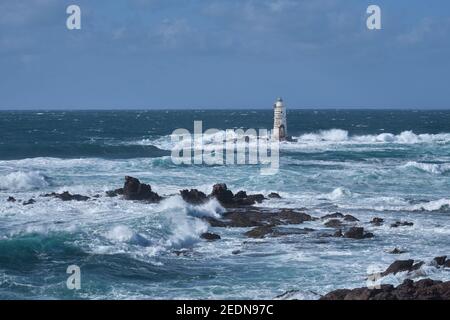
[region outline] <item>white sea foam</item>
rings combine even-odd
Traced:
[[[406,168],[413,168],[426,172],[433,174],[437,174],[438,175],[446,173],[450,171],[450,163],[444,163],[440,164],[436,163],[425,163],[413,161],[409,161],[403,166]]]
[[[22,171],[17,171],[4,175],[0,175],[0,189],[11,191],[25,191],[48,187],[49,184],[45,176],[39,172],[32,171],[28,172]]]

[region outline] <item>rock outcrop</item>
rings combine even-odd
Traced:
[[[126,176],[125,179],[125,183],[123,189],[123,198],[126,200],[135,200],[144,201],[152,203],[156,203],[162,200],[162,197],[156,193],[152,191],[151,185],[141,183],[137,178]]]
[[[42,195],[45,197],[53,197],[59,199],[63,201],[86,201],[90,199],[90,197],[77,194],[71,194],[67,191],[66,191],[62,193],[55,193],[55,192],[48,194]]]

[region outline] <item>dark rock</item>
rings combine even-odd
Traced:
[[[371,233],[365,233],[363,227],[353,227],[344,233],[344,237],[346,238],[357,239],[372,238],[374,235]]]
[[[376,226],[380,226],[384,223],[384,219],[377,217],[375,217],[370,223]]]
[[[341,228],[343,224],[342,224],[341,220],[336,219],[333,219],[329,220],[324,224],[326,227],[333,228]]]
[[[123,195],[124,193],[124,189],[122,188],[118,188],[118,189],[107,191],[106,192],[106,196],[111,197],[116,197],[120,195]]]
[[[391,285],[381,285],[379,289],[359,288],[351,290],[345,289],[336,290],[327,294],[320,299],[323,300],[450,300],[450,282],[435,281],[430,279],[425,279],[415,282],[411,280],[407,279],[400,285],[395,288]]]
[[[273,192],[269,194],[268,197],[268,198],[275,199],[281,199],[281,196],[277,193]]]
[[[447,256],[443,256],[439,257],[435,257],[433,260],[434,263],[438,266],[444,266],[446,261]]]
[[[356,222],[360,220],[355,217],[351,215],[345,215],[344,217],[344,221],[352,222]]]
[[[394,274],[394,275],[400,272],[408,271],[409,272],[413,270],[414,260],[410,259],[408,260],[398,260],[394,262],[382,273],[381,274],[383,277],[389,274]]]
[[[9,196],[7,200],[7,202],[16,202],[16,199],[14,197],[10,196]]]
[[[219,240],[222,238],[219,235],[212,233],[207,232],[209,233],[204,233],[200,236],[201,238],[209,241],[214,241]]]
[[[225,206],[234,204],[234,196],[232,192],[233,191],[228,190],[227,185],[225,184],[215,184],[212,191],[211,196],[215,197],[221,204]]]
[[[234,196],[236,199],[240,199],[247,198],[247,193],[244,191],[240,191]]]
[[[337,230],[333,235],[333,237],[344,237],[344,236],[341,229]]]
[[[163,199],[157,193],[153,192],[150,185],[140,183],[140,181],[134,177],[126,176],[125,178],[125,182],[123,190],[123,195],[125,200],[135,200],[146,201],[154,203],[161,201]]]
[[[180,193],[184,201],[188,203],[196,205],[205,203],[208,199],[205,193],[201,192],[196,189],[192,189],[190,190],[181,190]]]
[[[404,221],[397,221],[394,223],[390,225],[392,226],[390,227],[395,228],[403,226],[413,226],[414,224],[415,223]]]
[[[266,225],[268,226],[262,226],[256,227],[253,229],[245,233],[245,236],[252,238],[263,238],[270,234],[272,234],[274,231],[274,226],[270,225]]]
[[[49,194],[45,194],[44,197],[52,197],[57,198],[63,201],[74,201],[72,200],[79,201],[86,201],[90,199],[88,196],[78,195],[80,194],[75,194],[73,195],[66,191],[64,192],[59,194],[54,192]]]
[[[393,250],[388,253],[393,254],[401,254],[406,253],[406,251],[398,249],[399,248],[394,248]]]
[[[326,215],[320,218],[324,220],[329,219],[340,219],[344,218],[344,215],[341,213],[337,212],[335,213]]]
[[[233,255],[237,255],[243,252],[240,250],[233,250],[232,253]]]
[[[28,201],[24,202],[23,203],[24,207],[26,205],[30,205],[35,203],[36,201],[33,199],[29,199]]]
[[[446,268],[450,268],[450,259],[447,259],[444,264],[445,269]]]

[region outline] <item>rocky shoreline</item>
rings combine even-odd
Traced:
[[[315,217],[306,213],[304,209],[278,208],[270,208],[262,206],[263,202],[282,198],[278,193],[272,192],[266,196],[262,194],[249,194],[245,191],[239,191],[235,193],[228,189],[227,184],[214,184],[210,195],[196,189],[180,190],[179,194],[185,202],[194,205],[201,205],[215,198],[225,210],[219,219],[207,216],[200,217],[211,226],[217,228],[252,228],[242,232],[248,238],[259,239],[281,237],[300,234],[305,235],[313,234],[318,238],[341,238],[345,241],[364,241],[376,237],[374,233],[366,230],[359,219],[351,215],[337,212],[320,217]],[[322,300],[367,300],[450,299],[450,282],[444,282],[425,279],[415,282],[407,278],[400,286],[382,285],[373,289],[368,288],[344,289],[335,290],[321,297]],[[151,186],[140,182],[137,178],[126,176],[123,187],[106,192],[105,197],[121,197],[125,200],[140,201],[147,203],[158,203],[165,198],[154,191]],[[377,276],[381,277],[402,272],[410,273],[418,270],[426,263],[422,261],[406,260],[396,260],[386,270]],[[94,200],[101,195],[96,195],[91,197],[77,194],[71,194],[67,191],[62,193],[52,193],[40,195],[43,197],[50,197],[65,201],[85,201]],[[445,255],[434,259],[427,264],[440,268],[450,268],[450,261]],[[321,222],[324,227],[334,231],[326,232],[308,227],[300,228],[298,226],[307,222]],[[205,232],[199,236],[204,241],[221,241],[220,234]],[[403,221],[396,221],[388,226],[393,229],[402,227],[407,228],[413,226],[413,222]],[[375,217],[371,221],[363,222],[366,226],[380,226],[386,223],[383,218]],[[6,200],[12,203],[17,202],[30,206],[38,201],[34,198],[22,201],[18,200],[11,196]],[[404,250],[395,248],[388,253],[395,254],[403,254]],[[292,293],[288,292],[278,297],[288,296]],[[234,254],[240,254],[237,250]]]

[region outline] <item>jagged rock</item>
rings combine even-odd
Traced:
[[[253,205],[257,203],[261,203],[265,198],[262,194],[249,195],[244,191],[239,191],[235,196],[232,191],[228,189],[226,184],[217,184],[213,186],[212,194],[211,192],[210,197],[214,197],[220,202],[222,206],[230,208],[234,207],[245,206],[249,206]]]
[[[208,198],[207,198],[206,194],[196,189],[193,189],[189,190],[181,190],[180,193],[184,201],[188,203],[196,205],[201,204],[206,202]]]
[[[438,266],[444,266],[446,261],[447,256],[443,256],[439,257],[435,257],[433,260],[434,263]]]
[[[14,197],[10,196],[9,196],[7,200],[7,202],[16,202],[16,199]]]
[[[414,224],[415,223],[404,221],[396,221],[396,222],[390,225],[393,228],[395,228],[403,226],[413,226]]]
[[[116,197],[120,195],[123,195],[124,193],[124,189],[122,188],[118,188],[118,189],[107,191],[106,192],[106,196],[111,197]]]
[[[210,241],[214,241],[219,240],[222,238],[218,235],[213,233],[206,232],[208,233],[203,233],[200,237],[203,239]]]
[[[228,190],[227,185],[225,184],[215,184],[212,191],[211,196],[216,197],[217,200],[223,205],[227,205],[234,204],[234,196],[232,192],[233,191]]]
[[[277,193],[273,192],[269,194],[268,197],[268,198],[277,199],[281,199],[281,196]]]
[[[393,254],[401,254],[406,253],[406,251],[396,248],[392,249],[394,250],[388,252],[388,253]]]
[[[49,194],[45,194],[44,197],[52,197],[57,198],[63,201],[74,201],[72,200],[79,201],[86,201],[90,199],[88,196],[78,195],[80,194],[75,194],[73,195],[66,191],[64,192],[59,194],[54,192]]]
[[[34,204],[36,201],[34,199],[30,199],[27,201],[23,202],[23,204],[24,206]]]
[[[375,217],[370,223],[376,226],[380,226],[384,223],[384,219],[377,217]]]
[[[363,227],[353,227],[344,233],[344,238],[359,239],[372,238],[374,235],[371,233],[365,233]]]
[[[351,215],[347,214],[348,215],[345,215],[343,219],[345,220],[343,221],[352,222],[356,222],[360,220],[355,217]]]
[[[247,197],[247,193],[244,191],[239,191],[234,197],[238,199],[248,198]]]
[[[400,272],[406,272],[404,271],[410,272],[416,270],[417,270],[425,263],[421,261],[414,264],[414,260],[410,259],[408,260],[398,260],[392,263],[381,275],[384,276],[391,274],[396,274]]]
[[[163,199],[158,194],[152,191],[151,186],[146,184],[142,184],[139,180],[133,177],[127,176],[125,178],[125,182],[123,190],[123,195],[125,200],[137,200],[146,201],[154,203],[161,201]]]
[[[342,224],[341,220],[336,219],[332,219],[330,220],[329,220],[325,223],[323,224],[327,227],[332,228],[341,228],[343,224]]]
[[[342,213],[336,212],[337,213],[329,214],[326,215],[320,218],[323,220],[332,219],[340,219],[344,218],[344,215]]]
[[[391,285],[381,285],[379,289],[359,288],[351,290],[347,289],[340,289],[331,292],[320,298],[322,300],[450,300],[450,282],[435,281],[430,279],[425,279],[415,282],[411,280],[407,279],[400,285],[395,288]]]

